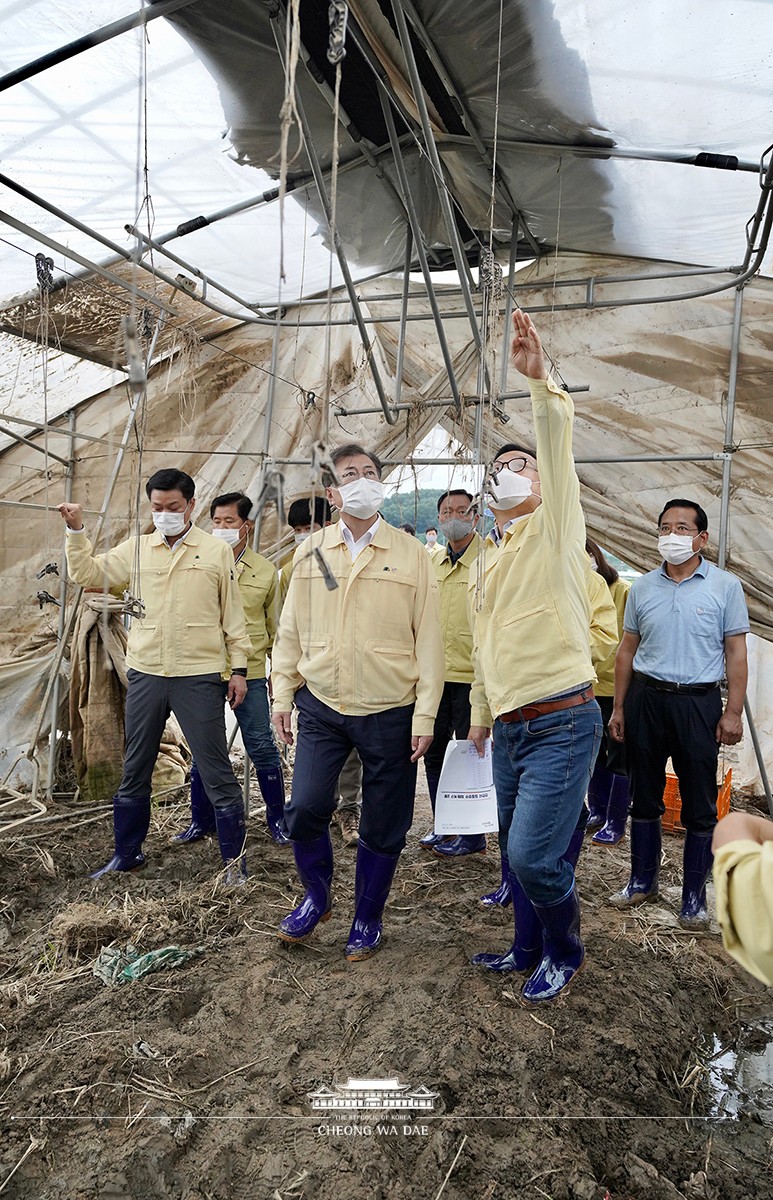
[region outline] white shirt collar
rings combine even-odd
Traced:
[[[522,521],[532,515],[530,511],[529,513],[519,515],[505,523],[501,534],[500,535],[498,525],[494,524],[489,535],[496,545],[500,544],[508,530],[518,522]]]
[[[340,523],[342,535],[351,555],[352,561],[354,561],[361,551],[369,545],[379,527],[381,520],[380,514],[376,520],[365,532],[359,539],[355,540],[353,535],[347,524],[341,520]]]

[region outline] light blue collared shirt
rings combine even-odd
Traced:
[[[678,583],[667,574],[665,563],[635,580],[628,597],[624,619],[624,631],[641,636],[641,641],[633,660],[634,670],[659,679],[688,685],[721,681],[724,675],[724,637],[749,632],[748,614],[741,584],[737,578],[701,558],[695,573]]]

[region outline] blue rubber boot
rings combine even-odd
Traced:
[[[194,761],[191,765],[190,790],[191,822],[186,829],[172,838],[172,845],[179,845],[197,841],[214,833],[216,826],[214,809],[207,796],[198,768]]]
[[[612,775],[597,759],[589,784],[587,793],[588,819],[586,828],[595,829],[604,825],[606,819]]]
[[[290,841],[284,822],[285,789],[283,773],[280,767],[271,768],[256,771],[259,787],[265,804],[267,825],[272,841],[276,844],[282,846],[289,845]]]
[[[677,922],[682,928],[694,930],[708,930],[710,926],[710,919],[707,907],[706,892],[706,883],[713,864],[712,841],[712,832],[698,832],[687,829],[685,836],[683,859],[683,883],[681,912]]]
[[[102,868],[90,875],[91,879],[98,879],[107,873],[132,871],[144,866],[146,862],[142,849],[142,845],[147,835],[150,821],[150,796],[138,798],[113,798],[113,807],[115,852],[110,861]]]
[[[302,943],[310,936],[318,924],[329,919],[332,909],[331,893],[333,872],[333,852],[329,829],[320,837],[308,842],[292,841],[292,848],[299,877],[306,890],[300,905],[281,921],[278,932],[279,939],[289,943]]]
[[[624,837],[630,804],[630,796],[627,776],[621,775],[613,775],[613,780],[610,792],[606,822],[602,828],[595,833],[591,840],[591,844],[595,846],[613,846],[618,844]]]
[[[574,888],[559,902],[550,906],[533,906],[542,930],[542,956],[536,968],[524,985],[521,994],[527,1003],[538,1003],[554,999],[563,991],[584,964],[585,952],[580,936],[580,907],[577,892]]]
[[[501,883],[495,890],[480,897],[480,903],[486,907],[500,906],[504,908],[509,906],[512,900],[510,884],[509,865],[507,855],[501,855]]]
[[[609,898],[609,904],[618,909],[624,909],[657,899],[662,837],[660,819],[647,821],[632,818],[630,832],[631,860],[631,873],[629,881],[623,889]]]
[[[225,886],[238,886],[245,882],[248,876],[244,851],[246,828],[244,807],[241,800],[215,809],[217,835],[224,867],[223,882]]]
[[[485,854],[487,850],[485,833],[476,835],[459,835],[449,840],[437,842],[429,848],[436,855],[443,858],[456,858],[476,853]]]
[[[347,961],[361,961],[374,955],[380,948],[381,943],[383,911],[391,888],[394,875],[400,854],[390,855],[374,852],[361,839],[358,846],[355,881],[355,916],[348,938],[346,954]]]
[[[585,811],[583,810],[577,825],[571,836],[569,844],[566,851],[562,856],[563,860],[570,864],[573,869],[576,869],[577,865],[584,841],[584,835],[587,827],[585,817]]]
[[[473,956],[471,963],[485,967],[490,971],[499,973],[532,971],[541,958],[542,952],[542,930],[533,905],[528,899],[515,874],[509,871],[509,885],[513,906],[515,933],[513,944],[509,951],[501,955],[490,953],[480,953]]]

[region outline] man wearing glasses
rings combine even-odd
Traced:
[[[447,541],[447,547],[437,550],[433,562],[439,590],[441,622],[445,659],[445,679],[434,728],[433,740],[425,757],[425,769],[433,814],[446,748],[452,738],[467,739],[470,725],[470,691],[473,678],[472,641],[468,603],[469,579],[480,549],[481,539],[477,532],[478,514],[471,494],[462,489],[453,489],[443,494],[437,502],[440,530]],[[454,858],[487,851],[485,834],[467,835],[445,838],[430,831],[420,842],[422,847],[444,858]]]
[[[697,502],[678,498],[669,501],[658,519],[658,549],[664,561],[661,566],[633,582],[624,619],[624,635],[616,658],[614,707],[609,727],[612,738],[625,744],[632,799],[631,880],[610,902],[623,909],[657,898],[666,761],[671,756],[681,795],[681,820],[685,828],[683,887],[679,925],[689,929],[707,929],[706,883],[713,861],[711,842],[717,819],[717,764],[720,744],[736,745],[742,737],[742,714],[747,682],[746,634],[749,630],[748,612],[739,580],[709,563],[702,555],[709,538],[707,515]],[[720,681],[727,674],[727,702],[723,713]]]
[[[514,315],[513,364],[529,381],[536,438],[536,456],[510,444],[499,453],[483,487],[496,519],[495,547],[487,545],[481,578],[472,580],[475,678],[471,692],[472,726],[469,735],[481,754],[493,722],[493,766],[499,813],[501,845],[507,848],[516,937],[507,954],[477,954],[472,961],[493,971],[529,972],[521,994],[530,1004],[555,998],[585,962],[573,868],[582,838],[584,799],[602,735],[601,713],[590,686],[595,677],[590,646],[591,606],[587,590],[588,562],[578,480],[572,454],[573,404],[549,375],[540,339],[528,315],[518,310]]]
[[[333,859],[329,830],[339,774],[352,749],[357,750],[363,766],[362,802],[355,882],[355,913],[345,952],[350,962],[368,958],[380,948],[383,911],[412,819],[418,761],[431,743],[444,672],[437,589],[431,560],[422,543],[387,524],[378,514],[384,495],[379,458],[354,443],[336,449],[331,456],[338,478],[326,491],[327,499],[340,513],[340,522],[316,533],[298,549],[273,653],[273,720],[280,740],[292,745],[291,709],[294,703],[298,711],[298,734],[291,799],[284,812],[298,873],[306,891],[300,904],[280,923],[279,938],[290,943],[304,942],[319,923],[330,917]]]

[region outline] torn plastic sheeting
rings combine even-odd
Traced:
[[[176,946],[170,946],[142,953],[131,943],[127,943],[125,950],[118,946],[103,947],[93,966],[93,974],[108,986],[120,986],[125,983],[133,982],[151,973],[180,966],[203,953],[203,947],[186,949]]]

